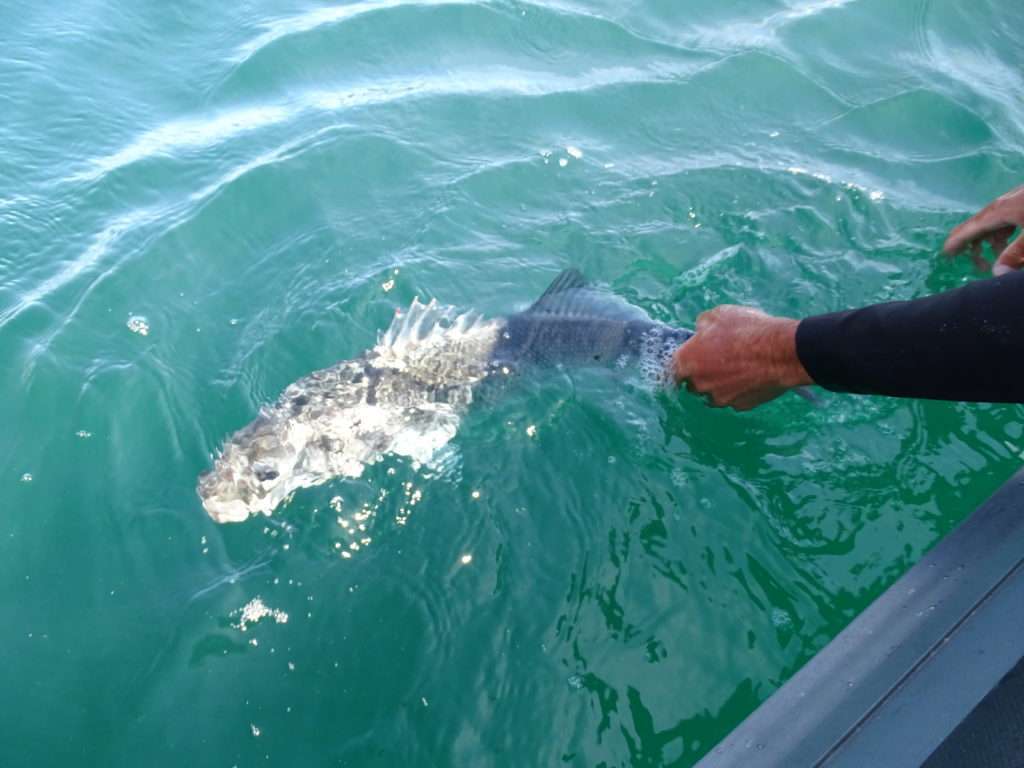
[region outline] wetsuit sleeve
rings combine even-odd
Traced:
[[[910,301],[888,303],[803,319],[798,326],[796,337],[797,354],[805,369],[817,384],[834,391],[947,400],[1024,403],[1024,271],[982,280],[948,292]]]

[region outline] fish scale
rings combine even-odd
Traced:
[[[643,311],[610,294],[590,288],[577,270],[564,270],[527,311],[490,321],[475,312],[457,313],[453,308],[415,300],[408,311],[399,314],[366,355],[316,372],[288,386],[274,404],[264,407],[257,419],[228,438],[211,471],[200,477],[197,490],[209,515],[219,522],[238,522],[256,514],[268,515],[297,489],[320,485],[337,477],[359,477],[365,468],[390,453],[427,464],[456,434],[460,418],[473,401],[475,388],[486,379],[522,370],[524,363],[536,366],[564,363],[636,368],[652,386],[666,382],[670,354],[693,333],[652,321]]]

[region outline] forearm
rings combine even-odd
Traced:
[[[817,384],[836,391],[908,397],[993,402],[1024,402],[1024,273],[1014,273],[999,278],[979,281],[949,292],[912,301],[881,304],[861,309],[809,318],[801,321],[795,333],[796,352],[802,365]]]
[[[800,322],[787,318],[777,317],[765,322],[759,338],[749,347],[748,354],[752,361],[763,369],[763,375],[775,386],[783,390],[790,389],[814,383],[800,359],[797,350],[797,334]]]

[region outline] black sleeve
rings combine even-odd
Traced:
[[[934,399],[1024,403],[1024,272],[1015,272],[1001,277],[982,280],[948,292],[911,301],[889,303],[804,319],[798,326],[796,337],[797,354],[805,369],[817,384],[834,391]]]

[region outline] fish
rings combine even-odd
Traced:
[[[199,477],[196,490],[208,515],[218,523],[241,522],[260,513],[267,516],[299,489],[314,487],[340,477],[356,478],[386,455],[403,456],[425,465],[455,436],[461,419],[483,386],[538,368],[555,365],[600,366],[636,372],[652,386],[666,385],[671,381],[669,366],[674,351],[694,333],[653,320],[642,310],[611,293],[588,284],[579,270],[568,269],[560,273],[538,299],[524,311],[489,319],[473,311],[460,313],[433,300],[424,305],[415,299],[407,311],[400,312],[372,349],[361,356],[315,372],[287,386],[275,402],[262,407],[256,419],[227,438],[211,469]]]

